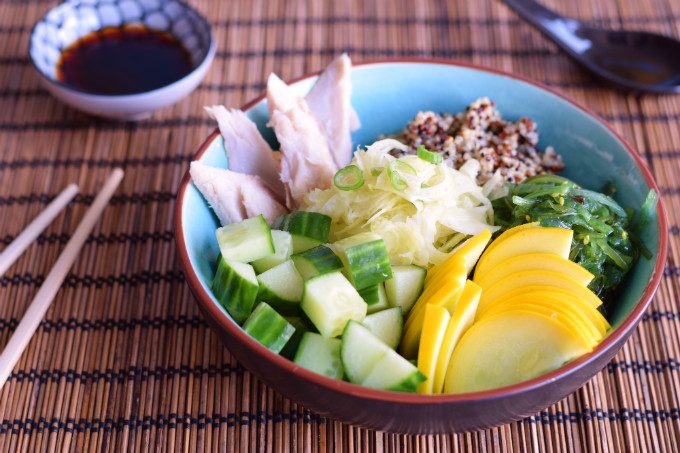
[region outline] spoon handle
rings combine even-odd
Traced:
[[[509,6],[524,19],[535,26],[564,49],[571,53],[575,50],[574,47],[580,47],[583,43],[574,39],[575,33],[582,25],[580,22],[574,19],[562,16],[545,7],[533,0],[503,0]],[[579,53],[578,49],[575,53]]]

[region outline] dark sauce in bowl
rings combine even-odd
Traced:
[[[168,85],[182,78],[191,72],[193,68],[191,56],[181,42],[170,33],[151,29],[141,26],[129,26],[127,27],[108,27],[86,35],[67,47],[62,53],[57,66],[57,78],[60,82],[85,92],[104,95],[122,95],[142,93]]]

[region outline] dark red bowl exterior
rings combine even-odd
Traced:
[[[600,343],[592,352],[551,372],[515,385],[481,392],[462,394],[429,396],[374,390],[331,379],[309,371],[268,350],[241,330],[210,298],[203,288],[195,271],[191,268],[183,233],[181,215],[185,192],[190,180],[187,170],[180,187],[176,207],[175,230],[180,260],[188,283],[201,309],[212,327],[238,361],[260,379],[282,394],[320,415],[368,428],[398,433],[425,434],[460,432],[488,428],[526,417],[560,400],[580,387],[608,363],[624,344],[644,314],[661,280],[666,259],[668,235],[666,214],[662,202],[657,209],[659,228],[658,253],[653,273],[640,300],[621,325]],[[518,79],[558,95],[606,125],[624,145],[636,162],[648,185],[660,194],[650,172],[638,155],[614,130],[595,114],[542,84],[514,75],[465,63],[436,60],[385,60],[361,63],[423,62],[467,67]],[[199,159],[219,132],[215,131],[204,142],[194,159]],[[245,111],[260,101],[261,97],[242,107]]]

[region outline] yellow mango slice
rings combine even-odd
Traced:
[[[577,296],[596,309],[602,302],[594,293],[575,280],[563,273],[545,270],[532,270],[525,271],[515,272],[500,280],[484,290],[481,297],[478,309],[478,313],[483,313],[486,309],[488,305],[497,299],[505,297],[511,291],[528,286],[551,286],[563,289]]]
[[[581,340],[555,320],[535,313],[523,312],[510,312],[486,318],[472,325],[463,336],[455,349],[450,361],[445,380],[444,389],[445,393],[461,393],[479,391],[511,385],[530,379],[554,369],[588,351]]]
[[[484,311],[478,311],[478,317],[483,317],[498,304],[504,304],[512,300],[519,298],[524,298],[525,300],[540,301],[546,300],[560,303],[564,306],[578,311],[581,316],[585,316],[589,324],[594,327],[602,339],[606,333],[611,327],[611,326],[599,310],[576,295],[562,288],[551,286],[527,286],[516,289],[505,294],[500,298],[487,304]]]
[[[435,372],[432,393],[437,394],[442,393],[444,385],[444,381],[449,362],[456,345],[465,331],[473,324],[478,303],[483,289],[470,280],[467,280],[457,305],[453,312],[446,329],[437,360]]]
[[[522,224],[506,230],[490,243],[484,252],[489,252],[495,248],[499,244],[504,240],[518,232],[522,231],[527,229],[540,227],[540,222],[530,222],[532,223]]]
[[[469,274],[481,255],[491,238],[491,230],[485,229],[480,233],[470,238],[464,242],[457,248],[453,252],[447,260],[433,267],[427,274],[425,282],[426,284],[440,273],[448,268],[449,264],[458,260],[462,261],[466,270],[466,275]]]
[[[443,308],[448,312],[452,313],[459,299],[463,288],[457,285],[451,285],[442,288],[429,299],[420,312],[415,314],[413,318],[409,318],[409,322],[404,326],[404,334],[400,346],[400,351],[403,356],[407,358],[415,358],[418,353],[418,346],[421,335],[426,308],[431,305]]]
[[[596,330],[590,328],[586,325],[585,321],[572,311],[566,310],[559,305],[548,301],[527,301],[520,299],[515,300],[499,304],[486,311],[484,317],[489,317],[508,312],[530,312],[539,313],[545,316],[550,317],[559,322],[571,332],[580,338],[584,342],[584,346],[590,349],[597,345],[602,338]]]
[[[427,378],[424,382],[420,383],[417,387],[417,393],[422,394],[432,394],[433,385],[437,360],[444,335],[451,316],[445,308],[433,305],[428,305],[425,309],[422,332],[419,343],[417,364],[418,368]]]
[[[497,281],[515,272],[530,270],[548,270],[558,272],[563,272],[575,280],[581,285],[587,286],[595,276],[581,266],[570,260],[554,254],[548,253],[530,253],[512,257],[505,260],[496,265],[483,275],[479,277],[475,276],[474,281],[483,288],[487,288]]]
[[[537,227],[535,228],[527,228],[517,232],[501,241],[496,240],[494,243],[499,242],[494,248],[485,252],[480,258],[476,267],[474,280],[476,281],[483,277],[485,273],[497,266],[503,261],[514,256],[531,253],[552,253],[568,259],[573,235],[573,231],[561,228],[551,228]]]
[[[407,320],[407,325],[409,320],[416,316],[423,310],[425,305],[430,298],[443,287],[448,286],[456,286],[462,289],[466,280],[466,274],[464,265],[461,260],[456,260],[454,266],[439,275],[429,283],[426,283],[423,291],[419,297],[416,303],[409,312],[409,317]]]

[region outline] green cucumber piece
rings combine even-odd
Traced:
[[[340,359],[340,352],[341,340],[337,338],[327,338],[317,333],[306,332],[303,336],[294,359],[295,363],[305,368],[320,374],[341,380],[343,376],[343,370]]]
[[[271,233],[274,246],[274,253],[254,261],[251,263],[258,274],[266,271],[277,265],[282,263],[289,259],[292,252],[292,236],[288,232],[277,230],[271,230]]]
[[[392,271],[393,277],[385,282],[385,288],[388,301],[391,306],[396,307],[400,307],[405,315],[409,312],[422,292],[427,271],[424,268],[413,265],[405,265],[401,266],[393,266]]]
[[[401,307],[393,307],[367,316],[362,323],[378,338],[393,349],[395,350],[401,340],[403,328],[403,317]]]
[[[351,382],[367,387],[386,390],[409,392],[414,392],[418,384],[425,380],[425,376],[419,371],[417,367],[401,356],[369,331],[367,327],[359,323],[350,321],[343,332],[340,355],[342,364],[346,375]]]
[[[339,270],[342,270],[343,266],[341,261],[333,252],[330,248],[324,245],[319,245],[308,250],[298,253],[292,255],[291,258],[303,279],[307,280],[315,276]]]
[[[323,274],[306,281],[301,304],[301,308],[321,334],[326,337],[335,337],[341,334],[349,320],[361,321],[365,318],[367,307],[365,302],[341,272],[337,271],[332,273]]]
[[[317,212],[297,211],[280,217],[275,223],[275,228],[289,232],[292,236],[293,253],[298,253],[304,251],[327,241],[330,230],[331,220],[329,216]]]
[[[392,273],[386,246],[382,238],[374,233],[360,233],[334,243],[330,246],[343,263],[345,274],[358,290],[380,283],[392,277]]]
[[[261,215],[235,223],[229,224],[219,228],[216,231],[216,236],[221,252],[225,259],[245,263],[260,259],[275,252],[274,246],[270,229],[262,215]]]
[[[390,348],[389,352],[376,362],[372,370],[361,383],[362,386],[378,389],[405,392],[415,392],[418,385],[426,380],[426,377],[420,372],[418,368]]]
[[[238,324],[242,324],[247,319],[251,312],[257,296],[258,290],[258,282],[254,271],[251,265],[239,262],[226,260],[224,256],[220,255],[216,272],[212,282],[212,291],[216,298]]]
[[[296,316],[285,316],[286,320],[295,328],[295,333],[294,333],[279,354],[291,360],[293,360],[297,351],[300,342],[303,336],[307,332],[315,332],[314,327],[303,318]]]
[[[361,296],[367,304],[367,313],[370,314],[389,308],[389,306],[383,284],[379,283],[380,284],[373,285],[358,291]]]
[[[260,302],[256,307],[243,325],[245,332],[269,349],[276,353],[280,352],[295,332],[295,328],[284,318],[265,302]]]
[[[298,272],[292,260],[288,260],[257,276],[259,287],[258,299],[267,302],[278,311],[284,314],[295,314],[299,312],[299,305],[301,300],[304,287],[304,281]]]
[[[342,335],[341,350],[341,360],[345,374],[350,382],[360,384],[371,372],[376,363],[391,349],[374,335],[364,326],[358,322],[350,321],[347,324]]]

